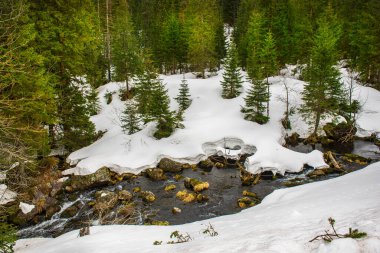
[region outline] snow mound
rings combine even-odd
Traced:
[[[333,179],[274,191],[263,200],[261,204],[233,215],[224,216],[188,224],[173,226],[140,226],[128,225],[100,226],[90,227],[90,236],[78,237],[79,230],[70,232],[54,239],[29,239],[16,241],[16,253],[66,253],[70,252],[93,253],[107,252],[111,253],[122,252],[251,252],[290,253],[318,253],[331,252],[358,253],[365,252],[378,253],[380,244],[380,162],[371,165],[361,170]],[[369,236],[359,240],[345,239],[334,240],[331,244],[319,240],[309,243],[311,239],[329,229],[328,219],[330,216],[336,220],[335,226],[338,233],[347,233],[350,227],[366,232]],[[170,234],[176,230],[185,233],[189,233],[193,240],[186,243],[170,245],[165,243],[170,240]],[[214,237],[207,236],[200,232],[210,223],[220,235]],[[152,244],[156,241],[163,241],[162,245],[156,246]]]
[[[239,97],[232,99],[222,99],[221,90],[222,70],[215,76],[205,79],[197,79],[191,74],[186,74],[193,104],[184,112],[184,129],[177,129],[170,137],[158,140],[153,137],[156,125],[152,122],[146,125],[144,129],[132,135],[125,135],[121,128],[120,118],[124,109],[124,104],[119,97],[119,90],[124,84],[112,82],[98,88],[98,98],[101,111],[90,119],[96,124],[97,130],[106,131],[102,138],[92,144],[69,155],[68,162],[75,167],[68,170],[64,174],[76,174],[83,175],[93,173],[100,168],[105,166],[119,173],[128,172],[136,174],[149,167],[155,166],[163,156],[178,161],[194,163],[210,155],[221,154],[234,158],[243,153],[255,153],[245,163],[247,170],[253,173],[266,170],[282,173],[289,172],[297,172],[302,170],[304,164],[314,167],[326,166],[321,152],[315,151],[309,154],[303,154],[286,149],[282,146],[285,134],[296,131],[303,137],[309,134],[308,126],[297,112],[291,115],[292,130],[287,132],[283,130],[281,123],[286,107],[284,103],[285,92],[284,81],[288,86],[290,91],[289,96],[290,108],[297,108],[302,104],[301,93],[305,84],[291,75],[292,65],[283,76],[279,76],[268,78],[271,84],[270,121],[264,125],[244,120],[243,116],[240,110],[244,103],[244,97],[250,85],[246,81],[243,85],[243,92]],[[380,99],[380,92],[361,86],[357,82],[354,96],[365,104],[358,120],[361,135],[373,132],[380,132],[380,108],[377,103]],[[177,95],[183,75],[161,76],[160,77],[166,85],[171,101],[171,109],[176,110],[179,106],[174,99]],[[347,72],[343,68],[342,79],[346,85],[349,80]],[[106,96],[112,96],[112,103],[106,104]]]

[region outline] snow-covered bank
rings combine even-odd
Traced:
[[[98,130],[107,131],[102,138],[91,145],[73,153],[68,157],[68,161],[77,167],[66,170],[66,174],[91,174],[101,167],[106,166],[117,172],[127,172],[138,173],[148,167],[155,166],[162,157],[169,157],[178,161],[195,163],[211,154],[210,142],[216,151],[221,151],[223,140],[232,140],[258,151],[246,161],[246,167],[250,172],[255,173],[262,169],[276,171],[282,173],[288,171],[297,172],[302,170],[304,163],[314,167],[325,166],[321,153],[317,151],[307,154],[298,153],[282,147],[283,140],[285,133],[279,120],[284,116],[285,104],[280,99],[285,97],[284,78],[279,76],[270,78],[271,85],[270,122],[264,125],[244,120],[240,110],[244,102],[245,94],[249,87],[249,83],[244,83],[244,92],[236,99],[222,99],[220,82],[222,78],[222,71],[216,76],[206,79],[197,79],[191,74],[186,74],[193,102],[185,113],[184,129],[178,129],[168,138],[157,140],[152,137],[155,127],[155,123],[149,123],[143,130],[132,135],[127,135],[122,132],[119,119],[124,108],[124,103],[120,101],[118,92],[120,83],[110,83],[98,89],[101,112],[92,118]],[[380,92],[358,85],[354,95],[362,101],[367,101],[364,105],[363,111],[358,121],[361,133],[380,132],[380,125],[375,122],[380,116],[380,109],[376,104],[380,99]],[[300,95],[305,83],[289,75],[286,80],[290,90],[290,106],[295,108],[302,104]],[[182,75],[160,76],[166,84],[171,98],[171,106],[174,111],[178,106],[174,99],[177,95]],[[299,114],[296,112],[291,115],[292,129],[304,136],[308,133],[308,127]],[[106,105],[105,93],[114,92],[112,102]]]
[[[34,239],[18,240],[16,247],[16,253],[28,253],[41,252],[48,253],[87,252],[96,253],[107,252],[111,253],[122,252],[262,252],[273,253],[278,252],[285,253],[310,252],[375,253],[380,251],[380,163],[375,163],[359,171],[334,179],[285,189],[277,190],[265,198],[261,204],[236,214],[178,226],[105,226],[91,227],[91,236],[78,237],[78,231],[73,231],[54,239]],[[367,233],[367,237],[359,240],[347,239],[339,239],[329,244],[322,241],[307,242],[330,227],[327,220],[330,216],[336,219],[336,227],[339,233],[347,233],[349,227],[356,228]],[[168,245],[164,243],[171,240],[168,236],[175,230],[190,234],[193,240],[183,244]],[[219,234],[215,237],[208,237],[200,232],[210,222]],[[152,245],[155,240],[163,241],[163,245],[157,246]]]

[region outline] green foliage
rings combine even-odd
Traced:
[[[126,102],[125,110],[124,111],[121,119],[123,131],[130,135],[135,133],[141,130],[140,125],[141,120],[138,111],[138,106],[135,101],[131,100]]]
[[[226,62],[225,67],[225,71],[223,74],[223,81],[221,82],[222,88],[222,97],[225,98],[234,98],[240,95],[243,81],[242,82],[242,77],[240,73],[237,50],[234,42],[231,42],[231,43],[228,50]]]
[[[41,54],[44,58],[43,63],[46,69],[49,69],[50,77],[49,81],[55,91],[57,110],[56,115],[58,120],[57,124],[60,128],[62,135],[58,136],[56,131],[50,131],[51,137],[54,141],[59,140],[65,147],[69,151],[85,146],[92,142],[95,138],[94,126],[89,119],[90,114],[88,110],[90,106],[88,97],[82,92],[82,80],[78,81],[79,77],[84,77],[90,75],[88,65],[97,64],[90,61],[96,59],[100,50],[101,42],[100,38],[97,34],[98,28],[97,18],[93,2],[89,0],[81,0],[71,1],[70,4],[64,4],[58,0],[51,1],[41,1],[31,3],[31,8],[32,18],[38,34],[33,45]],[[94,79],[87,78],[87,82]]]
[[[269,119],[265,114],[266,108],[266,104],[269,99],[269,95],[267,91],[267,87],[265,83],[261,80],[251,81],[251,87],[247,94],[245,98],[245,106],[241,109],[244,114],[244,118],[247,120],[256,122],[260,124],[265,124]]]
[[[339,77],[339,72],[336,67],[338,53],[336,48],[340,33],[340,29],[334,21],[335,17],[328,8],[324,15],[319,19],[318,24],[319,25],[314,39],[314,44],[312,49],[310,61],[303,73],[305,80],[309,82],[302,93],[304,105],[300,110],[304,117],[306,119],[314,123],[314,134],[316,133],[319,125],[320,119],[327,115],[332,115],[336,114],[341,110],[342,100],[344,94]]]
[[[44,59],[35,46],[34,42],[38,35],[32,20],[30,18],[31,14],[29,6],[25,1],[11,1],[6,0],[0,2],[0,74],[0,169],[7,169],[16,162],[20,162],[23,165],[26,160],[30,166],[26,166],[32,168],[33,160],[39,155],[44,155],[49,152],[48,143],[48,136],[44,126],[55,121],[54,113],[56,109],[54,98],[53,90],[49,83],[49,74],[46,70],[43,64]],[[20,172],[17,176],[24,177],[25,175]],[[17,184],[16,180],[11,182]]]
[[[170,109],[170,99],[168,95],[164,85],[160,79],[157,79],[157,74],[147,71],[142,74],[138,76],[138,78],[135,83],[136,95],[135,97],[138,104],[138,112],[142,115],[144,123],[152,121],[157,121],[157,130],[154,134],[155,138],[159,139],[170,136],[174,130],[175,124],[175,120],[174,113]]]
[[[133,24],[130,17],[127,1],[125,0],[121,0],[120,3],[115,12],[113,23],[111,49],[112,47],[112,62],[115,68],[115,81],[126,81],[126,92],[129,93],[129,83],[133,76],[138,73],[141,67],[141,63],[139,59],[139,48],[135,34]],[[127,97],[129,97],[127,93]]]
[[[208,235],[212,237],[218,236],[218,233],[212,225],[210,222],[207,226],[206,224],[206,228],[202,230],[202,232],[203,234]]]
[[[4,217],[0,217],[0,252],[5,253],[13,253],[13,246],[14,246],[17,239],[16,232],[16,228],[6,222],[5,223]]]
[[[183,112],[184,111],[189,107],[192,101],[190,98],[190,95],[187,81],[186,79],[182,79],[180,86],[179,93],[177,97],[175,98],[179,105],[179,111]]]
[[[184,234],[183,234],[178,231],[173,231],[170,236],[170,238],[175,238],[178,240],[176,241],[169,241],[168,244],[174,244],[187,242],[191,240],[192,240],[192,239],[188,233]]]
[[[319,239],[322,239],[327,242],[330,242],[335,239],[342,238],[350,238],[357,239],[362,238],[367,236],[367,233],[363,232],[361,232],[357,229],[355,229],[349,228],[349,232],[345,234],[338,234],[334,226],[335,225],[335,221],[334,219],[330,217],[328,220],[329,223],[333,231],[331,233],[329,230],[325,230],[325,233],[317,236],[315,237],[311,240],[308,242],[312,242]]]

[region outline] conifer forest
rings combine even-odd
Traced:
[[[380,252],[380,186],[380,47],[380,0],[21,0],[0,0],[0,252],[240,252]],[[263,217],[277,209],[271,220]]]

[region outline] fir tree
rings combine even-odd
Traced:
[[[319,19],[318,25],[319,25],[314,38],[314,44],[312,49],[310,61],[303,73],[305,80],[309,82],[305,87],[302,93],[304,103],[300,111],[306,119],[314,124],[313,134],[317,133],[318,128],[320,121],[324,116],[337,114],[341,108],[343,95],[342,82],[341,84],[339,77],[339,72],[335,66],[337,63],[337,43],[339,39],[340,32],[339,27],[330,26],[331,21],[335,18],[327,12]]]
[[[234,98],[240,95],[241,93],[242,83],[243,83],[238,62],[238,56],[236,47],[235,42],[231,41],[228,51],[227,56],[225,67],[225,71],[223,74],[223,81],[221,82],[222,88],[222,97],[227,99]]]
[[[136,101],[131,100],[126,102],[125,110],[124,111],[121,119],[123,131],[130,135],[135,133],[141,130],[140,125],[141,120],[138,111],[138,106],[136,102]]]
[[[139,75],[135,82],[136,95],[135,97],[138,104],[138,112],[141,113],[144,123],[147,123],[153,121],[157,121],[157,131],[153,134],[158,139],[170,136],[173,131],[175,127],[175,120],[174,113],[170,109],[170,99],[168,95],[164,85],[161,80],[157,78],[157,73],[150,71],[145,71],[143,74]]]
[[[191,102],[190,95],[187,81],[186,79],[182,79],[180,86],[179,93],[177,97],[175,98],[179,105],[179,110],[182,112],[186,110],[190,105],[192,101]]]
[[[4,217],[0,217],[0,252],[5,253],[12,253],[14,252],[13,247],[14,246],[17,239],[15,227],[11,225],[6,222]]]
[[[272,35],[273,34],[269,31],[268,31],[264,40],[264,42],[261,48],[260,47],[259,58],[259,65],[263,74],[266,79],[267,89],[267,93],[270,98],[270,85],[268,80],[269,76],[274,75],[277,70],[278,66],[277,62],[277,58],[275,44]],[[268,99],[267,106],[267,116],[269,119],[269,103],[270,99]]]
[[[269,99],[265,82],[260,80],[256,80],[251,82],[251,87],[247,94],[245,98],[245,106],[241,109],[244,114],[244,119],[256,122],[260,124],[265,124],[269,119],[265,114],[266,108],[266,104]]]
[[[136,37],[135,37],[133,25],[130,16],[127,1],[125,0],[121,0],[119,5],[115,13],[115,18],[113,22],[112,37],[112,41],[111,45],[112,49],[112,62],[115,67],[115,80],[120,81],[125,81],[126,85],[126,93],[124,97],[128,98],[131,97],[129,93],[130,90],[129,85],[130,81],[135,74],[139,71],[140,64],[139,57],[139,50]]]
[[[90,144],[96,137],[94,124],[89,120],[90,113],[87,111],[88,107],[88,100],[82,92],[82,84],[78,81],[78,77],[82,77],[88,75],[86,64],[94,64],[88,60],[95,58],[87,56],[90,52],[95,53],[99,51],[101,47],[100,36],[97,35],[98,27],[96,21],[96,13],[92,1],[88,0],[79,0],[71,1],[70,4],[63,4],[59,0],[39,1],[31,3],[31,10],[34,23],[39,35],[36,37],[35,46],[44,57],[44,66],[48,69],[51,77],[49,81],[55,90],[56,96],[57,111],[56,115],[58,119],[56,126],[50,125],[50,133],[53,140],[57,139],[57,132],[63,133],[59,140],[69,152],[79,148]],[[54,127],[58,127],[60,131],[54,131]]]

